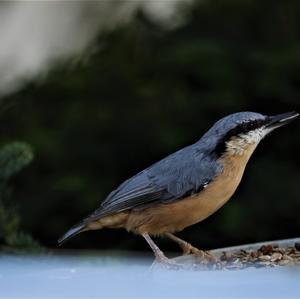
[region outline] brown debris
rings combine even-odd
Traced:
[[[224,251],[218,259],[217,257],[214,261],[201,257],[197,257],[193,263],[191,268],[189,264],[185,268],[195,271],[204,270],[236,270],[243,269],[251,267],[258,268],[270,267],[283,266],[300,266],[300,252],[299,243],[295,243],[294,246],[286,247],[280,247],[274,244],[263,245],[259,249],[255,250],[245,250],[243,249],[235,251],[232,250],[228,251]]]
[[[275,245],[265,245],[261,246],[258,250],[240,250],[236,252],[223,252],[218,263],[218,269],[226,269],[230,270],[237,269],[242,269],[250,267],[254,267],[258,268],[263,267],[268,267],[292,265],[300,265],[300,243],[295,243],[294,247],[280,248]]]

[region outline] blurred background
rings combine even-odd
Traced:
[[[300,110],[300,1],[250,1],[133,0],[107,1],[58,2],[0,2],[0,166],[0,246],[6,250],[34,249],[43,247],[56,248],[58,239],[67,229],[97,208],[105,197],[123,181],[151,164],[186,145],[196,142],[216,120],[230,113],[246,110],[269,114]],[[204,249],[299,236],[300,220],[299,216],[300,202],[298,191],[300,175],[300,121],[277,131],[262,142],[248,166],[243,180],[234,196],[223,208],[206,220],[185,230],[177,235]],[[84,233],[65,244],[65,248],[146,251],[150,250],[142,238],[121,230],[103,230]],[[157,243],[165,250],[180,250],[172,243],[161,238]]]

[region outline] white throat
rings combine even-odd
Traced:
[[[268,129],[264,127],[262,127],[239,135],[237,136],[232,137],[229,141],[226,142],[226,151],[234,155],[243,155],[245,151],[246,150],[250,147],[251,145],[254,151],[255,148],[259,143],[272,129]],[[254,149],[253,145],[255,145]]]

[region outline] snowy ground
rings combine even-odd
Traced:
[[[24,256],[0,255],[0,298],[8,299],[13,298],[300,298],[300,269],[295,267],[281,267],[262,269],[258,269],[210,271],[166,271],[155,269],[151,271],[150,267],[152,260],[143,258],[135,259],[127,257],[87,256],[75,254],[66,255]]]

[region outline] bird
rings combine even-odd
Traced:
[[[244,173],[245,168],[250,158],[260,141],[273,130],[289,123],[297,118],[299,114],[295,112],[291,112],[269,116],[254,112],[237,112],[224,117],[218,121],[195,143],[185,147],[157,162],[123,182],[102,201],[100,207],[66,232],[58,241],[59,245],[81,232],[106,228],[116,229],[124,228],[128,231],[142,236],[152,249],[156,261],[171,265],[170,261],[152,239],[153,236],[164,236],[179,244],[185,255],[190,253],[200,255],[204,258],[215,258],[208,252],[202,251],[176,236],[175,233],[181,231],[187,227],[200,222],[210,216],[225,204],[232,196],[236,190]]]

